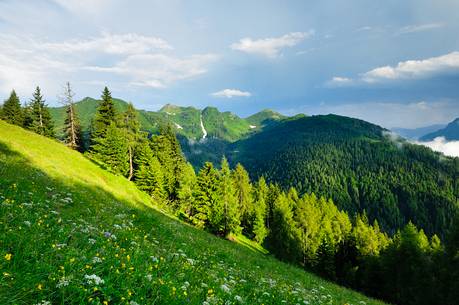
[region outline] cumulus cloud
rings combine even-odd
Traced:
[[[445,155],[455,157],[459,157],[459,141],[448,141],[443,137],[438,137],[433,140],[434,141],[424,142],[414,142],[417,144],[426,146],[430,148],[435,151],[441,152]]]
[[[274,58],[279,56],[282,49],[288,47],[292,47],[296,45],[305,39],[310,37],[314,34],[313,30],[308,32],[294,32],[286,34],[280,37],[267,38],[255,40],[249,37],[241,39],[238,43],[233,43],[230,47],[234,50],[236,50],[251,54],[260,55],[265,56],[270,58]]]
[[[395,66],[386,66],[378,67],[362,74],[358,78],[354,79],[341,77],[335,77],[327,83],[329,84],[341,86],[345,84],[350,85],[363,84],[372,84],[398,80],[412,80],[421,79],[453,73],[459,73],[459,52],[455,51],[441,56],[420,60],[411,60],[400,62]],[[341,80],[346,80],[345,83]]]
[[[75,81],[80,80],[86,84],[96,81],[106,81],[110,80],[123,86],[140,86],[154,88],[164,88],[178,81],[188,79],[206,73],[210,64],[218,58],[213,54],[198,54],[182,57],[175,56],[172,52],[173,48],[164,40],[160,38],[131,33],[121,34],[102,33],[101,35],[87,39],[72,39],[57,41],[46,41],[27,36],[19,36],[0,34],[0,92],[6,94],[13,88],[23,95],[29,95],[36,85],[42,86],[49,95],[55,95],[61,91],[61,83],[66,80]]]
[[[426,24],[414,25],[405,26],[398,30],[396,34],[399,35],[408,34],[413,33],[426,31],[444,27],[446,25],[443,23],[430,23]]]
[[[211,95],[215,97],[223,98],[242,97],[250,97],[251,95],[251,93],[249,92],[243,91],[236,89],[225,89],[220,91],[212,93]]]

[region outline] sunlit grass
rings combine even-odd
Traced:
[[[282,263],[263,253],[263,249],[244,237],[235,237],[236,243],[219,238],[180,222],[151,208],[153,204],[145,194],[137,190],[134,185],[123,178],[107,173],[79,154],[52,140],[46,139],[0,121],[0,304],[245,304],[383,304],[320,279],[296,267]]]

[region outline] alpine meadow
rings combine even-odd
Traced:
[[[342,305],[459,305],[459,41],[458,4],[454,1],[389,1],[379,3],[327,0],[316,3],[297,1],[143,1],[137,2],[56,0],[20,1],[0,0],[0,305],[68,305],[72,304],[131,305],[172,304],[227,305],[245,304]]]

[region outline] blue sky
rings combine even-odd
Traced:
[[[286,114],[304,113],[309,114],[335,113],[361,118],[388,127],[415,127],[447,122],[459,116],[459,0],[404,0],[370,1],[366,0],[330,1],[225,1],[215,0],[189,1],[53,0],[16,1],[0,0],[0,96],[3,100],[14,87],[22,99],[28,100],[35,85],[40,85],[50,105],[58,105],[58,97],[65,82],[70,81],[79,99],[85,96],[98,97],[104,85],[109,86],[115,96],[131,101],[140,109],[156,110],[166,103],[204,107],[210,105],[245,116],[265,108],[271,108]]]

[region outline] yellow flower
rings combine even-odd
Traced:
[[[130,260],[130,255],[127,255],[126,258],[129,262]]]
[[[37,286],[38,291],[39,290],[42,290],[43,286],[40,282]]]
[[[104,300],[103,303],[104,305],[108,305],[109,304],[108,301]]]
[[[128,295],[131,296],[132,296],[132,293],[129,289],[128,291]]]
[[[70,263],[73,263],[75,260],[75,258],[70,258]]]
[[[4,256],[5,260],[10,261],[12,257],[12,254],[10,253],[8,253]]]

